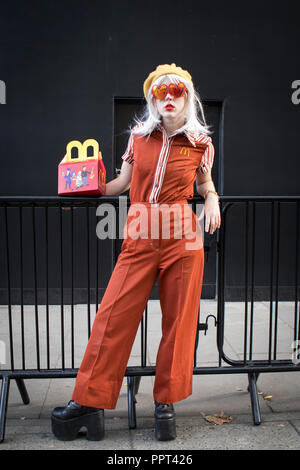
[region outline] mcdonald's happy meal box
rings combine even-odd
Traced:
[[[83,143],[75,140],[68,143],[66,149],[66,155],[60,163],[58,167],[58,195],[105,195],[106,175],[106,170],[102,159],[102,155],[99,149],[99,145],[97,141],[93,139],[88,139]],[[78,154],[76,158],[71,158],[71,152],[73,148],[77,148]],[[90,146],[93,150],[93,156],[87,156],[87,151]]]

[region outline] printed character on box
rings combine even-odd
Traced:
[[[68,169],[67,167],[66,174],[63,172],[62,171],[62,175],[65,179],[65,190],[67,189],[74,189],[72,188],[71,188],[72,180],[73,179],[75,179],[75,175],[76,175],[75,171],[71,171],[69,167]]]
[[[98,310],[84,356],[78,372],[72,398],[67,406],[54,409],[52,413],[52,430],[60,440],[75,439],[81,427],[86,426],[88,439],[101,440],[104,436],[104,409],[115,409],[128,361],[139,325],[156,280],[158,284],[162,319],[162,335],[156,357],[155,378],[153,390],[155,426],[155,437],[159,440],[173,440],[176,436],[174,403],[184,399],[192,394],[192,386],[195,343],[204,269],[204,251],[202,231],[199,221],[205,215],[205,231],[212,233],[221,225],[219,197],[215,189],[211,174],[214,157],[214,148],[199,96],[195,90],[190,73],[173,63],[158,66],[145,80],[143,90],[147,102],[145,113],[131,130],[119,177],[107,183],[105,195],[120,195],[128,189],[131,203],[127,217],[121,251]],[[204,204],[199,219],[188,203],[193,198],[195,181],[197,192],[204,197]]]
[[[82,187],[83,185],[82,175],[82,171],[79,170],[76,177],[76,189]]]
[[[88,182],[88,176],[86,175],[91,174],[91,172],[86,170],[86,166],[83,166],[83,168],[81,172],[82,180],[82,185],[86,184],[87,186],[89,185]]]

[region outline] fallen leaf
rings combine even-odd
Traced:
[[[205,420],[215,425],[219,425],[223,424],[223,420],[218,418],[219,417],[216,417],[212,415],[210,417],[209,415],[205,417]]]
[[[268,395],[263,397],[265,399],[271,399],[272,397],[272,395]]]
[[[205,414],[201,412],[201,414],[204,418],[207,421],[215,425],[221,425],[225,423],[229,423],[232,422],[232,417],[230,416],[226,416],[224,413],[224,411],[220,412],[222,413],[218,413],[211,415],[205,415]]]
[[[285,425],[283,424],[278,424],[278,427],[285,427]]]

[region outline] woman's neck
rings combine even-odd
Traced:
[[[172,135],[174,133],[185,124],[185,119],[181,117],[176,118],[178,119],[162,119],[162,125],[164,128],[168,136]]]

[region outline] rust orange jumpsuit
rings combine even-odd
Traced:
[[[131,133],[126,151],[122,159],[133,165],[130,193],[131,204],[124,229],[121,251],[95,318],[87,347],[77,377],[72,399],[82,405],[106,409],[115,409],[132,347],[143,313],[157,277],[162,315],[162,336],[156,359],[156,369],[153,396],[156,401],[167,404],[182,400],[192,394],[194,347],[202,285],[204,262],[204,252],[200,223],[187,201],[193,197],[194,182],[197,172],[205,173],[213,166],[214,148],[210,137],[203,134],[196,135],[186,132],[168,137],[163,127],[159,125],[148,138]],[[139,227],[135,232],[131,227]]]

